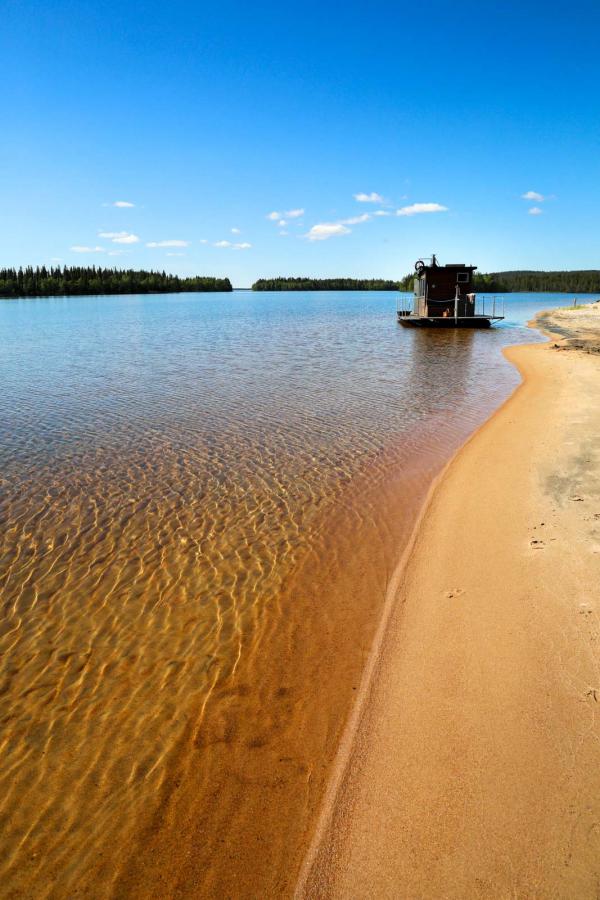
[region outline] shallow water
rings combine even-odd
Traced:
[[[507,295],[507,321],[491,332],[420,332],[396,325],[394,293],[333,293],[200,295],[196,294],[0,301],[0,365],[1,589],[0,652],[2,751],[0,766],[0,896],[145,895],[149,884],[161,883],[167,897],[193,883],[199,896],[226,895],[243,881],[247,895],[285,891],[311,823],[330,760],[368,649],[387,584],[430,480],[460,443],[519,382],[499,351],[507,344],[537,339],[523,324],[538,310],[569,302],[561,295]]]

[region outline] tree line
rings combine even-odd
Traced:
[[[516,270],[493,273],[474,273],[473,288],[475,292],[507,293],[514,292],[537,292],[600,293],[600,270],[547,271],[525,270]],[[294,291],[393,290],[412,291],[415,277],[414,271],[398,281],[385,279],[329,278],[324,279],[300,277],[259,278],[252,286],[253,291]]]
[[[252,286],[252,291],[313,291],[368,290],[397,290],[399,286],[399,281],[380,279],[330,278],[324,279],[300,277],[279,277],[270,279],[262,278],[258,279]]]
[[[519,292],[600,293],[600,270],[547,271],[525,270],[516,270],[493,273],[474,273],[473,282],[473,291],[478,292],[502,293]],[[409,291],[413,290],[414,273],[410,273],[400,283],[400,289]]]
[[[50,267],[43,266],[20,268],[0,268],[0,296],[10,298],[44,296],[61,296],[150,293],[232,291],[232,286],[229,279],[202,276],[182,277],[161,272],[141,270],[123,270],[112,268],[67,266]]]
[[[554,292],[577,293],[600,293],[600,270],[545,271],[525,270],[518,270],[486,274],[475,274],[474,289],[481,292]]]

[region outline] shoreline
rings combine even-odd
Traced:
[[[436,494],[454,463],[466,447],[476,440],[481,431],[506,407],[524,386],[523,379],[511,393],[467,439],[453,453],[430,483],[413,525],[410,536],[403,550],[389,582],[379,624],[376,631],[369,657],[364,669],[358,694],[350,711],[332,768],[330,780],[322,799],[322,809],[298,877],[294,893],[295,900],[313,896],[311,882],[314,867],[333,819],[338,796],[346,781],[354,744],[365,716],[371,688],[376,677],[378,667],[382,665],[382,653],[394,608],[398,603],[398,593],[406,570],[410,562],[422,528]],[[518,346],[535,347],[541,346],[536,343]]]
[[[537,890],[543,882],[550,893],[563,885],[552,864],[557,847],[542,866],[535,864],[531,843],[514,867],[518,850],[509,834],[525,827],[536,833],[541,844],[547,836],[540,811],[550,792],[539,790],[506,748],[507,739],[490,716],[490,693],[507,720],[520,717],[521,727],[506,732],[561,777],[557,760],[534,736],[545,716],[539,708],[533,729],[526,727],[529,690],[516,684],[511,704],[499,693],[489,655],[508,656],[528,669],[533,683],[551,663],[545,639],[554,647],[562,632],[564,611],[543,609],[538,616],[549,618],[541,637],[526,632],[520,641],[511,637],[521,609],[498,612],[485,593],[498,594],[498,582],[486,584],[491,575],[479,561],[460,566],[464,539],[451,537],[454,521],[474,530],[486,512],[476,505],[470,466],[480,466],[486,491],[500,479],[500,513],[506,495],[515,515],[533,512],[527,491],[518,497],[510,470],[492,472],[481,452],[510,433],[509,446],[540,403],[552,406],[555,422],[560,408],[549,394],[545,378],[554,378],[565,395],[573,392],[573,371],[586,371],[578,439],[600,434],[600,417],[585,407],[592,394],[599,361],[581,353],[556,354],[556,349],[581,349],[571,333],[562,335],[562,342],[511,347],[504,355],[517,366],[524,381],[454,455],[432,485],[394,577],[363,682],[343,738],[317,826],[296,886],[295,897],[344,897],[367,890],[378,896],[393,896],[404,890],[412,896],[498,896],[504,892]],[[530,604],[537,608],[535,580],[541,559],[550,555],[551,544],[533,535],[526,550],[507,538],[500,525],[495,531],[496,550],[504,546],[508,581],[511,565],[516,569],[515,591],[526,585]],[[599,869],[593,854],[569,852],[577,860],[576,890],[585,893]],[[587,705],[600,699],[593,685],[582,697],[561,696],[559,677],[554,672],[561,713],[570,722],[572,702]],[[528,816],[525,808],[503,817],[502,810],[515,803],[511,785],[537,798],[537,814]],[[600,820],[595,788],[586,791],[575,776],[565,795],[586,795],[588,813],[578,811],[588,821],[592,805]],[[495,777],[486,783],[484,760],[506,752],[513,768],[496,764]],[[526,480],[536,477],[551,456],[544,440],[545,457],[521,464]],[[440,684],[453,687],[452,703],[438,696],[442,713],[426,711]],[[567,503],[562,526],[581,539],[582,522],[572,520],[575,503]],[[547,732],[545,737],[568,742],[574,738],[567,724]],[[600,547],[578,563],[599,574]],[[465,600],[478,589],[487,613],[471,611]],[[554,813],[551,830],[562,836],[570,817]],[[447,536],[437,559],[427,549],[440,533]],[[455,581],[470,582],[466,587],[450,585],[440,598],[440,584],[453,579],[443,569],[451,569]],[[593,682],[593,662],[575,640],[576,648],[588,667],[587,680]],[[551,314],[542,314],[544,332],[556,340]],[[502,641],[488,633],[494,616],[503,626]],[[464,668],[485,676],[483,686],[475,687]],[[567,589],[573,589],[562,559],[557,561]],[[473,849],[488,836],[494,840],[484,853]],[[595,309],[587,342],[597,338]],[[553,513],[546,509],[542,523],[529,528],[545,528]],[[455,606],[462,606],[466,621],[456,623]],[[504,854],[512,861],[508,868],[497,861]],[[592,764],[600,757],[586,745]],[[422,695],[422,682],[428,683],[431,693]],[[600,513],[600,477],[598,481],[598,509]]]

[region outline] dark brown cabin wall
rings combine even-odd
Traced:
[[[469,281],[459,285],[460,295],[472,292],[472,274],[468,267],[457,269],[447,269],[443,267],[436,268],[428,268],[427,274],[428,292],[428,296],[433,300],[447,300],[454,299],[458,273],[466,271],[469,275]]]
[[[467,300],[467,294],[473,293],[473,272],[478,267],[466,265],[456,266],[426,266],[415,275],[415,298],[413,314],[417,316],[438,317],[452,317],[456,314],[461,317],[474,315],[474,305]],[[421,281],[426,283],[427,302],[420,294]],[[465,274],[469,279],[465,282],[458,282],[458,274]],[[455,310],[455,300],[457,284],[459,292],[458,302]]]
[[[427,266],[424,272],[427,282],[427,296],[429,301],[426,307],[420,300],[418,304],[417,315],[427,315],[431,317],[451,317],[455,315],[455,297],[457,283],[459,288],[459,300],[456,310],[456,314],[460,316],[469,316],[474,314],[474,305],[466,301],[466,294],[474,292],[472,283],[474,267],[470,266],[454,266],[450,267],[440,266],[433,267]],[[458,283],[458,273],[467,273],[469,281]]]

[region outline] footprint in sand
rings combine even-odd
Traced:
[[[530,539],[530,542],[529,542],[531,549],[537,550],[540,549],[544,549],[545,545],[545,541],[538,539]]]
[[[445,593],[446,598],[450,599],[458,597],[464,594],[464,590],[460,588],[455,588]]]

